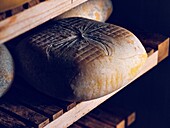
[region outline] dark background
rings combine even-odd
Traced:
[[[135,123],[130,128],[170,128],[170,57],[168,57],[151,70],[120,92],[114,96],[109,100],[114,104],[118,104],[132,109],[136,111],[137,115],[137,119]],[[170,0],[113,0],[113,13],[109,21],[113,23],[124,27],[132,31],[137,30],[146,31],[152,33],[159,33],[170,37]]]
[[[137,28],[143,30],[148,31],[161,33],[168,36],[169,35],[170,37],[170,0],[112,0],[113,2],[113,12],[110,20],[119,25],[133,28]]]

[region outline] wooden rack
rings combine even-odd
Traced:
[[[0,125],[9,127],[13,126],[30,127],[36,127],[40,128],[42,127],[49,128],[53,127],[60,128],[69,126],[85,115],[118,92],[149,70],[155,66],[161,61],[168,56],[169,44],[169,38],[158,35],[152,34],[138,33],[134,33],[139,37],[148,53],[148,58],[146,63],[141,71],[136,78],[116,91],[103,97],[93,100],[78,103],[72,102],[74,103],[51,98],[38,92],[35,90],[19,77],[16,78],[11,89],[4,98],[0,99],[0,115],[2,118],[0,121]],[[0,23],[0,44],[8,41],[20,35],[45,22],[66,11],[88,0],[61,0],[63,1],[55,0],[47,0],[39,3],[23,11],[4,19]]]
[[[8,123],[15,126],[34,127],[43,128],[41,127],[49,128],[53,127],[60,128],[67,127],[69,126],[98,106],[112,96],[121,90],[149,70],[155,66],[162,60],[168,56],[169,44],[169,38],[157,35],[139,34],[138,36],[143,43],[147,51],[149,56],[146,63],[138,76],[132,80],[132,81],[116,91],[103,97],[96,99],[79,103],[62,101],[63,100],[54,99],[38,92],[35,90],[19,77],[16,78],[12,87],[9,91],[5,97],[0,99],[0,113],[1,117],[3,117],[0,121],[0,125],[9,125]],[[124,128],[121,124],[120,128]]]
[[[36,27],[41,24],[51,19],[76,6],[88,0],[45,0],[47,1],[40,2],[36,5],[35,5],[16,14],[4,19],[5,20],[0,21],[0,44],[5,42],[31,29]],[[37,0],[32,0],[35,1],[39,1]]]

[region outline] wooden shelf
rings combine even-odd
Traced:
[[[105,103],[96,108],[92,111],[88,113],[88,114],[81,118],[68,128],[82,128],[86,127],[95,128],[104,128],[102,127],[109,128],[127,128],[132,124],[135,122],[136,118],[136,112],[124,106],[122,108],[122,106],[110,104]]]
[[[1,44],[16,37],[41,24],[57,16],[70,9],[75,7],[80,4],[88,0],[47,0],[45,1],[40,3],[23,11],[1,21],[0,22],[0,44]]]
[[[138,76],[128,83],[119,89],[107,95],[100,98],[88,101],[77,103],[73,102],[69,102],[57,99],[54,99],[41,93],[37,91],[29,85],[23,80],[19,76],[15,79],[12,87],[4,98],[0,98],[0,114],[8,116],[1,116],[4,118],[0,122],[0,127],[4,125],[8,127],[8,123],[7,122],[11,121],[11,126],[35,127],[42,128],[42,127],[49,128],[53,127],[60,128],[67,127],[69,126],[85,115],[105,101],[117,93],[132,82],[145,73],[155,66],[164,59],[168,56],[169,48],[169,38],[157,35],[152,34],[148,36],[143,33],[142,35],[138,35],[147,51],[149,56],[146,62]],[[154,40],[156,37],[160,37],[156,41]],[[32,115],[31,117],[28,115]],[[120,127],[123,128],[125,127]]]
[[[136,78],[119,89],[103,97],[93,100],[78,103],[74,103],[53,99],[37,92],[33,89],[25,88],[27,84],[19,79],[19,83],[14,82],[14,87],[13,85],[14,90],[11,89],[7,95],[2,99],[0,99],[0,114],[3,119],[4,120],[0,120],[0,127],[5,125],[6,126],[12,127],[12,125],[16,126],[29,127],[36,127],[41,128],[43,127],[48,128],[55,127],[57,128],[68,127],[89,112],[114,95],[132,82],[155,66],[164,59],[168,56],[169,50],[169,38],[164,37],[151,34],[151,35],[147,36],[142,33],[138,36],[141,40],[148,51],[149,56],[143,68]],[[47,0],[34,6],[1,21],[0,22],[0,44],[4,43],[36,27],[70,9],[88,0]],[[14,105],[12,101],[16,101]],[[8,122],[12,123],[9,126]],[[16,85],[20,85],[20,87],[15,86]],[[9,95],[10,91],[12,95]],[[31,117],[28,115],[32,115]]]

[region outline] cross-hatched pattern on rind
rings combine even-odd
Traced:
[[[53,59],[53,57],[61,57],[63,56],[67,58],[74,58],[75,61],[79,63],[83,62],[84,63],[88,63],[101,56],[106,55],[111,56],[114,49],[114,46],[112,38],[125,38],[131,35],[131,33],[124,29],[115,25],[107,24],[103,24],[103,23],[87,19],[81,18],[66,18],[68,19],[63,19],[58,21],[54,21],[49,24],[46,28],[33,35],[33,36],[29,38],[29,42],[31,43],[33,47],[40,49],[47,57],[49,59]]]

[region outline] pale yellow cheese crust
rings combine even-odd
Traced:
[[[30,0],[0,0],[0,13],[3,12],[10,10],[22,5],[27,2],[32,1]]]
[[[86,2],[66,12],[57,17],[56,19],[59,19],[71,17],[82,17],[95,20],[97,21],[101,21],[104,22],[108,19],[111,14],[113,10],[113,8],[111,0],[90,0]]]
[[[74,91],[74,93],[78,99],[76,100],[86,100],[98,98],[102,96],[106,95],[116,90],[125,85],[129,82],[139,73],[147,58],[147,54],[145,50],[139,40],[132,34],[131,36],[121,40],[119,40],[121,44],[124,44],[120,46],[119,46],[115,44],[115,50],[112,56],[106,56],[100,57],[96,59],[92,62],[82,66],[81,71],[76,77],[72,83],[71,86]],[[131,40],[131,47],[129,43],[129,40]],[[127,54],[123,55],[127,52]]]

